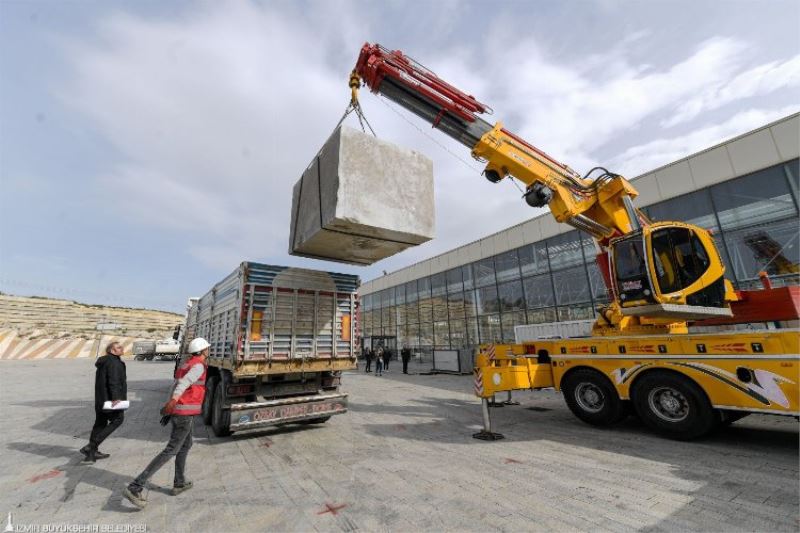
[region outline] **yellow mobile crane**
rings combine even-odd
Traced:
[[[494,439],[503,437],[491,431],[487,401],[500,392],[553,387],[562,391],[573,414],[588,423],[605,427],[624,418],[629,403],[649,426],[675,438],[699,437],[722,423],[756,412],[798,416],[798,389],[800,361],[797,330],[774,331],[742,334],[688,334],[687,320],[734,320],[731,305],[742,298],[724,276],[725,268],[711,235],[704,228],[680,222],[652,222],[632,204],[638,192],[624,177],[599,167],[582,176],[504,128],[500,122],[493,125],[479,117],[492,109],[449,84],[402,52],[367,43],[363,47],[350,78],[351,105],[358,109],[358,91],[362,84],[414,113],[470,149],[473,157],[485,163],[484,176],[493,183],[512,177],[526,184],[525,201],[534,208],[548,206],[555,219],[592,235],[601,249],[596,259],[612,301],[599,309],[592,338],[536,341],[517,345],[483,345],[475,361],[475,392],[483,401],[484,429],[475,438]],[[792,308],[797,316],[797,291],[792,291]]]

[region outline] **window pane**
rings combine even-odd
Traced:
[[[499,301],[496,287],[493,286],[489,287],[485,287],[477,290],[477,303],[479,315],[490,313],[495,313],[499,311]]]
[[[516,250],[511,250],[495,257],[495,265],[497,280],[499,282],[518,279],[520,278],[519,261]]]
[[[383,307],[395,305],[394,298],[394,288],[391,289],[386,289],[382,291],[382,303]]]
[[[463,320],[465,317],[465,305],[463,292],[448,294],[448,314],[450,320]]]
[[[482,343],[500,342],[502,338],[501,331],[500,316],[496,314],[478,317],[480,341]]]
[[[502,327],[502,341],[511,343],[515,342],[515,335],[514,330],[515,326],[526,324],[526,317],[524,311],[520,311],[516,312],[511,312],[503,313],[501,321]]]
[[[473,317],[477,316],[477,312],[476,295],[474,290],[466,290],[464,294],[464,305],[467,318],[468,317]]]
[[[464,320],[450,320],[450,343],[451,348],[456,349],[461,348],[469,343],[467,341],[466,326]]]
[[[406,302],[415,302],[418,300],[417,287],[417,281],[412,281],[405,284],[406,290]]]
[[[436,321],[448,320],[448,300],[446,295],[440,295],[432,298],[433,304],[433,320]]]
[[[417,280],[417,298],[421,300],[422,298],[426,298],[430,297],[431,292],[430,291],[430,277],[425,277]]]
[[[528,278],[523,281],[525,296],[528,308],[534,308],[554,306],[555,301],[550,274],[545,274]]]
[[[711,230],[717,229],[717,224],[708,190],[700,190],[652,205],[648,207],[648,216],[654,221],[678,221],[693,224]]]
[[[495,284],[495,274],[493,258],[486,258],[474,263],[473,267],[476,287],[478,287]]]
[[[405,304],[398,304],[396,307],[396,318],[398,327],[407,323],[407,313]]]
[[[415,324],[419,322],[419,313],[418,302],[414,301],[405,305],[406,322],[410,324]]]
[[[770,168],[711,187],[711,192],[722,229],[732,229],[793,217],[797,214],[785,176],[783,164]]]
[[[446,280],[445,273],[441,272],[443,273],[438,273],[431,276],[431,292],[433,296],[441,295],[446,293]]]
[[[421,324],[430,323],[433,321],[433,300],[429,297],[419,300],[419,321]]]
[[[512,281],[501,284],[498,288],[498,294],[502,312],[522,310],[525,308],[525,301],[522,290],[522,282],[518,280],[519,281]]]
[[[395,287],[395,301],[397,305],[404,304],[406,300],[405,286],[404,284]]]
[[[447,321],[435,321],[434,324],[434,346],[438,348],[449,348],[449,327]]]
[[[606,303],[610,302],[610,290],[606,288],[605,281],[597,264],[595,263],[589,263],[587,266],[590,283],[591,285],[593,300],[598,303]]]
[[[562,321],[581,320],[594,319],[594,312],[591,305],[584,305],[580,306],[558,307],[558,320]]]
[[[427,322],[419,324],[419,342],[421,346],[431,346],[433,343],[433,322]]]
[[[459,292],[459,293],[463,291],[462,270],[459,266],[459,268],[452,269],[446,272],[446,276],[447,290],[448,293]]]
[[[582,264],[584,263],[581,235],[576,231],[572,231],[546,240],[551,270],[556,270]]]
[[[474,288],[472,265],[465,265],[461,267],[464,286],[465,289],[470,289]]]
[[[731,262],[737,279],[741,282],[746,280],[758,278],[758,271],[765,270],[770,276],[797,275],[800,270],[800,228],[796,219],[792,219],[781,222],[747,228],[731,232],[725,232],[724,238],[731,256]]]
[[[548,323],[557,321],[557,316],[555,308],[543,308],[545,309],[527,310],[527,321],[529,324],[544,323]]]
[[[471,345],[475,345],[480,344],[477,319],[473,318],[466,319],[466,344]]]
[[[372,311],[365,311],[362,315],[362,326],[363,330],[362,335],[366,337],[371,336],[372,332],[373,322],[372,315]]]
[[[549,268],[547,249],[545,242],[540,242],[525,246],[519,249],[519,255],[522,275],[527,276],[531,274],[538,274],[547,272]]]
[[[419,346],[419,324],[409,324],[407,327],[407,341],[410,347],[415,348]]]
[[[586,272],[584,266],[580,266],[575,268],[553,273],[553,278],[556,295],[556,302],[560,305],[590,301],[590,288]]]

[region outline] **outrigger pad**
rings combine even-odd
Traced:
[[[404,250],[431,240],[435,230],[433,169],[431,160],[419,153],[376,138],[343,125],[335,131],[295,185],[293,191],[289,253],[294,255],[355,264],[368,265]]]
[[[486,430],[481,431],[473,434],[472,437],[480,440],[495,441],[504,439],[504,435],[499,433],[484,431]]]

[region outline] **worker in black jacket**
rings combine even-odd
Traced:
[[[112,407],[127,398],[126,365],[121,359],[123,348],[119,342],[111,342],[106,348],[106,355],[98,358],[95,364],[96,368],[95,381],[95,422],[91,432],[89,444],[79,450],[84,456],[83,464],[92,464],[98,459],[105,459],[110,455],[99,451],[100,444],[124,422],[124,410],[103,410],[103,404],[110,400]]]

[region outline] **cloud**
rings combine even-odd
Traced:
[[[775,61],[760,65],[740,73],[731,79],[707,88],[700,94],[679,105],[675,114],[671,117],[661,122],[663,127],[671,127],[689,121],[704,112],[720,108],[732,102],[756,96],[762,96],[785,88],[797,88],[800,84],[800,54],[793,58],[785,61]]]
[[[757,128],[798,111],[800,106],[788,106],[780,109],[753,109],[742,111],[720,124],[706,125],[695,130],[688,134],[672,137],[655,139],[643,144],[630,147],[609,163],[624,175],[634,177],[648,171],[683,158],[694,153],[725,141],[740,134]]]
[[[81,111],[97,133],[117,151],[116,164],[97,178],[101,196],[120,198],[121,215],[145,230],[174,233],[176,245],[211,268],[227,270],[243,258],[295,265],[299,260],[286,256],[291,188],[339,119],[349,96],[345,81],[362,43],[388,15],[377,8],[342,2],[317,3],[308,11],[286,4],[234,3],[205,3],[177,15],[156,18],[119,13],[99,20],[96,33],[73,38],[64,46],[73,76],[55,90],[68,105]],[[689,154],[680,151],[701,142],[717,143],[720,137],[757,119],[728,121],[729,129],[702,129],[693,135],[692,122],[722,98],[733,104],[747,95],[766,94],[764,86],[783,80],[784,87],[795,83],[794,61],[774,62],[742,71],[740,58],[749,44],[732,38],[713,38],[700,43],[677,62],[636,64],[626,52],[630,46],[645,46],[645,29],[603,52],[565,62],[544,49],[539,38],[504,39],[498,18],[481,44],[454,39],[405,51],[452,83],[493,107],[509,128],[579,171],[586,171],[605,155],[629,169],[656,160],[657,142],[640,144],[642,138],[654,137],[665,114],[677,109],[687,129],[681,133],[688,142],[667,139],[662,146],[675,159]],[[520,193],[508,182],[492,185],[478,175],[481,168],[464,147],[412,117],[410,126],[395,110],[364,91],[361,102],[380,137],[432,156],[436,180],[437,239],[360,272],[366,277],[440,253],[536,215],[520,198]],[[432,20],[447,20],[448,4],[427,6]],[[761,72],[761,83],[747,84],[747,72]],[[329,263],[306,262],[318,268],[338,269]],[[763,106],[764,117],[777,112]],[[727,80],[734,80],[727,92],[722,90]]]

